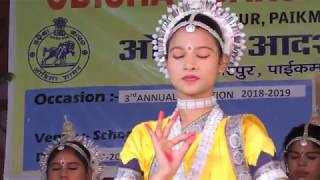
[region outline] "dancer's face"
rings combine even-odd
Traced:
[[[65,149],[57,153],[55,156],[48,165],[48,180],[90,180],[92,179],[91,170],[86,170],[84,165],[82,161],[78,158],[74,151],[74,150],[69,149]]]
[[[168,50],[167,66],[170,79],[177,90],[178,97],[187,99],[192,98],[199,98],[212,96],[215,82],[219,73],[223,73],[228,62],[228,58],[219,53],[219,46],[215,38],[207,31],[201,28],[196,28],[195,32],[187,32],[184,26],[174,33],[169,43]]]
[[[310,141],[309,140],[307,146],[302,146],[300,142],[301,141],[297,141],[291,145],[288,152],[287,157],[288,174],[290,179],[291,180],[319,180],[320,178],[320,147]]]

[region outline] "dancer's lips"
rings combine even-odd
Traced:
[[[201,79],[197,76],[193,75],[186,75],[185,77],[184,75],[182,79],[186,81],[195,81],[199,79]]]
[[[296,170],[298,171],[294,171],[296,172],[294,173],[297,177],[302,178],[304,178],[308,176],[310,174],[308,172],[301,170]]]

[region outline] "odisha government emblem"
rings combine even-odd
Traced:
[[[30,43],[28,53],[28,58],[29,64],[33,72],[41,79],[45,81],[57,83],[61,82],[65,82],[70,80],[77,76],[85,67],[89,59],[90,51],[88,42],[83,34],[79,31],[71,26],[67,25],[68,22],[66,18],[60,17],[54,19],[53,22],[55,24],[47,26],[37,33]]]

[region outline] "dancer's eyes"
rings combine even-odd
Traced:
[[[175,59],[180,59],[185,57],[185,52],[183,50],[176,48],[177,49],[173,49],[170,53],[171,53],[171,57]]]
[[[299,158],[300,154],[295,152],[288,152],[288,159],[294,160]]]
[[[52,164],[49,166],[49,168],[52,172],[53,171],[58,171],[62,169],[64,167],[60,164],[56,163]]]

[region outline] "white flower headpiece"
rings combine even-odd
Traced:
[[[159,21],[160,26],[156,28],[157,34],[153,34],[153,42],[152,40],[155,61],[160,68],[160,72],[164,73],[166,78],[168,77],[168,72],[166,67],[167,43],[175,31],[182,27],[186,27],[186,32],[191,32],[195,31],[196,27],[200,27],[206,30],[217,39],[224,53],[230,57],[229,70],[230,74],[234,72],[233,66],[234,67],[238,66],[245,48],[245,34],[241,32],[243,25],[238,22],[238,18],[235,13],[231,13],[229,8],[223,8],[221,2],[216,2],[216,0],[180,0],[178,3],[173,5],[167,9],[167,14],[162,16],[162,17]],[[223,37],[220,37],[216,31],[204,23],[193,19],[199,14],[204,15],[216,22],[221,30]],[[180,22],[182,19],[190,15],[190,19],[186,21]]]
[[[84,136],[77,136],[75,131],[71,122],[66,119],[66,116],[65,118],[65,122],[64,123],[62,136],[61,138],[56,140],[53,144],[48,146],[43,153],[43,154],[40,158],[39,165],[40,163],[41,179],[46,180],[47,180],[47,172],[48,168],[47,164],[48,159],[53,151],[55,150],[62,151],[67,147],[71,148],[78,152],[86,161],[93,172],[93,176],[92,178],[93,180],[100,179],[100,176],[104,168],[103,161],[106,160],[106,156],[100,148],[90,139]],[[79,143],[88,150],[90,154],[90,159],[83,149],[77,144],[73,142],[75,142]]]

